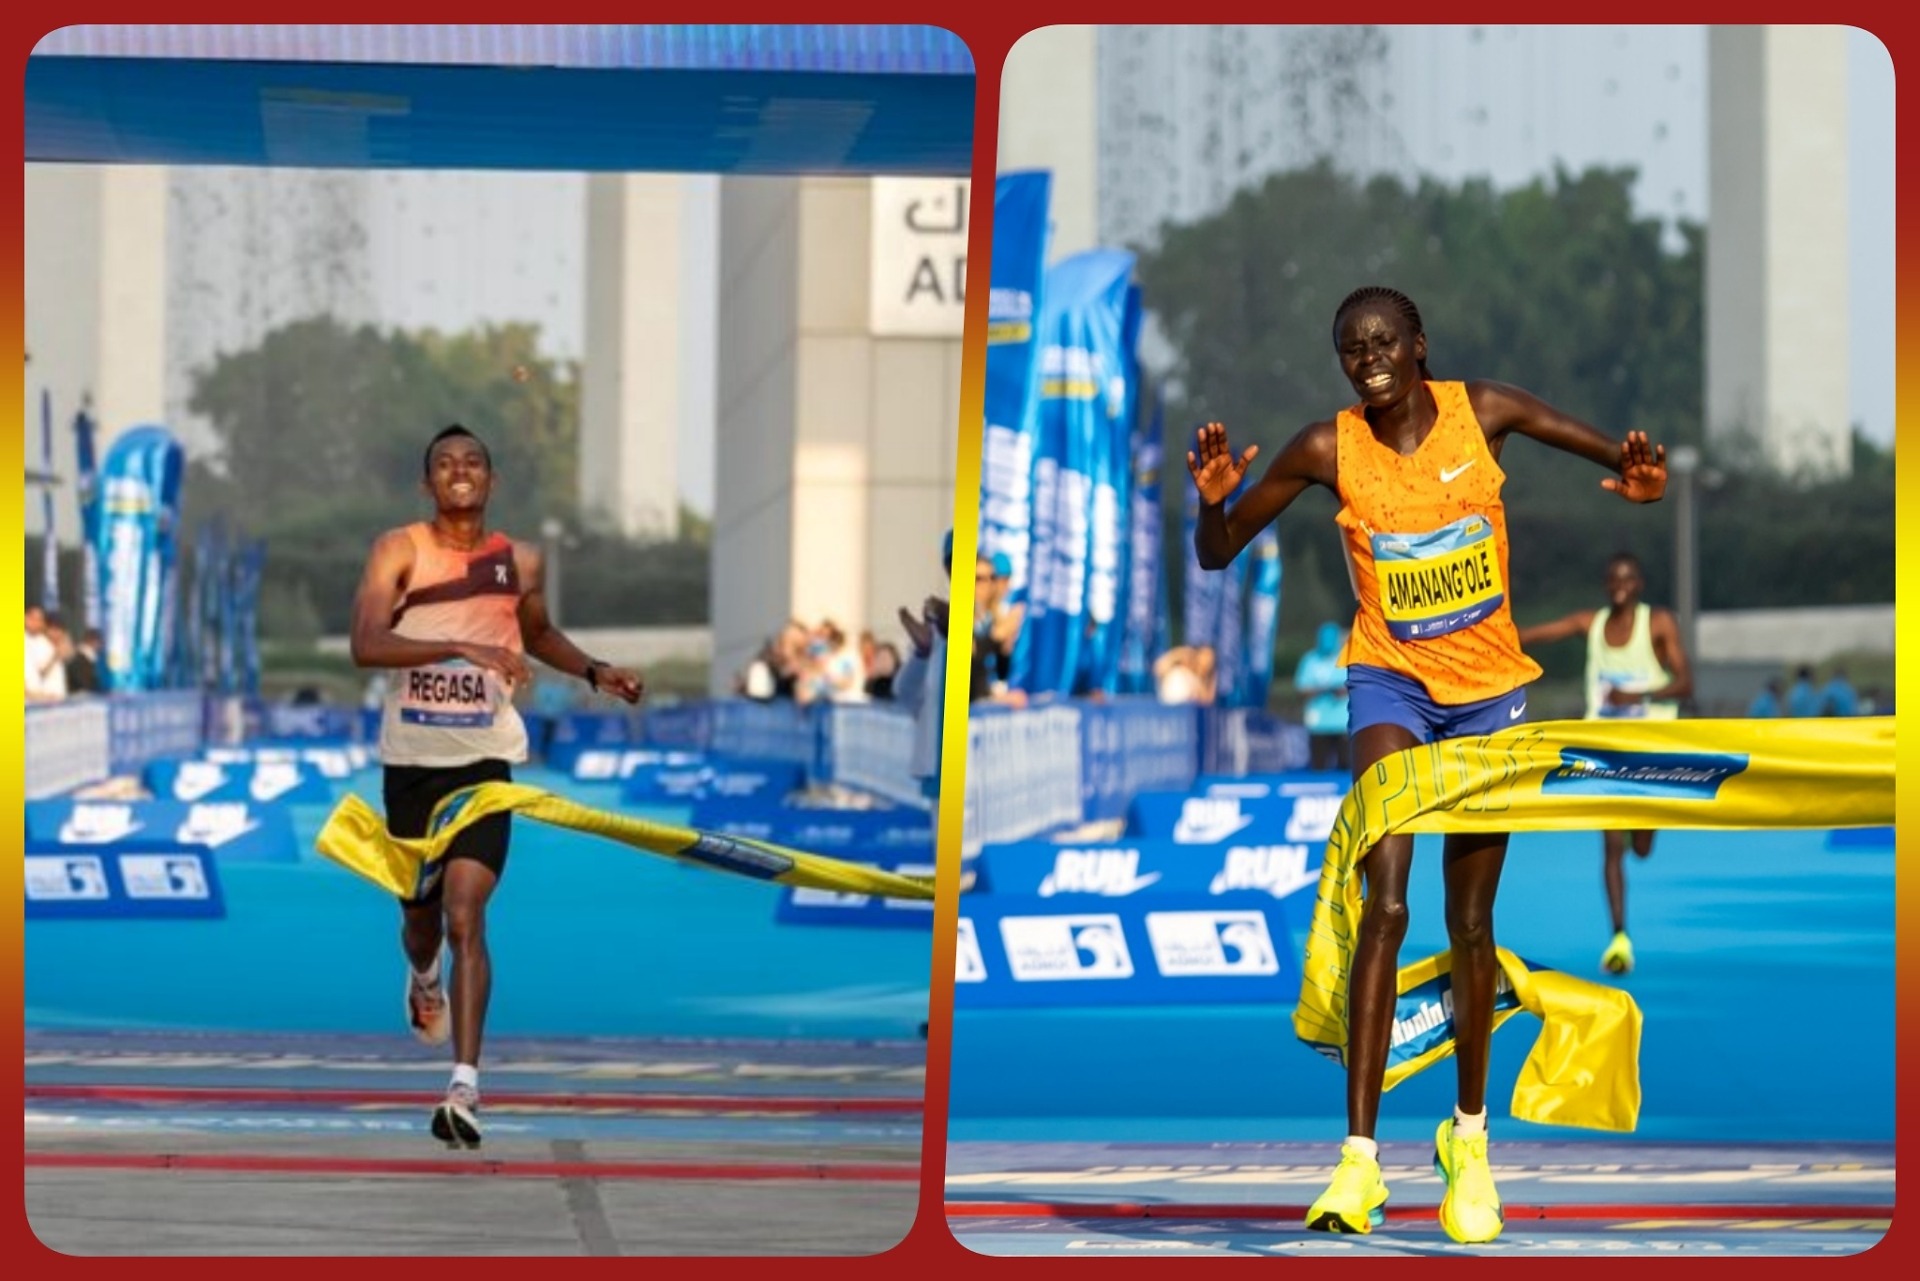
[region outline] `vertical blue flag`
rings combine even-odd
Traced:
[[[1137,285],[1129,285],[1123,305],[1118,372],[1107,379],[1108,425],[1098,433],[1091,527],[1087,647],[1083,663],[1082,688],[1111,695],[1120,691],[1122,650],[1127,627],[1127,603],[1130,593],[1128,570],[1134,466],[1131,453],[1139,396],[1138,338],[1141,322],[1141,291]]]
[[[248,695],[258,695],[260,686],[260,664],[258,644],[258,611],[259,591],[266,550],[264,541],[255,540],[243,546],[237,559],[235,595],[236,626],[239,651],[239,691]]]
[[[1248,551],[1252,558],[1250,599],[1248,605],[1245,674],[1245,688],[1241,701],[1244,705],[1258,709],[1265,708],[1273,673],[1274,647],[1276,641],[1282,572],[1277,526],[1269,524],[1255,539]]]
[[[164,681],[170,611],[164,595],[172,589],[172,552],[183,452],[167,430],[156,425],[132,428],[116,439],[106,457],[100,480],[100,519],[96,549],[102,573],[101,603],[105,686],[113,690],[156,689]]]
[[[1164,411],[1163,399],[1156,389],[1152,417],[1144,429],[1133,432],[1130,452],[1133,470],[1131,492],[1126,629],[1121,658],[1121,692],[1144,693],[1153,691],[1152,662],[1166,647],[1165,576],[1162,572],[1162,520],[1159,473],[1164,455],[1163,433]]]
[[[74,417],[76,494],[81,527],[84,625],[89,628],[104,630],[101,587],[101,569],[99,556],[101,516],[93,421],[83,407]],[[101,674],[104,687],[105,670]]]
[[[1118,561],[1094,566],[1092,544],[1097,485],[1104,479],[1112,503],[1112,478],[1096,472],[1114,451],[1103,444],[1111,435],[1124,388],[1125,365],[1121,350],[1127,292],[1136,257],[1127,251],[1093,250],[1065,259],[1048,271],[1038,336],[1040,376],[1036,417],[1031,578],[1021,644],[1027,654],[1023,688],[1031,692],[1070,693],[1081,668],[1082,645],[1087,635],[1090,573],[1114,574]],[[1095,595],[1110,612],[1116,593],[1110,583],[1096,588]]]
[[[1043,294],[1050,174],[1044,170],[1003,174],[996,180],[982,455],[982,485],[978,549],[981,555],[1005,554],[1011,565],[1010,590],[1018,600],[1029,584],[1034,444],[1034,406],[1037,369],[1035,336]],[[1015,655],[1014,682],[1018,683],[1020,654]]]
[[[41,486],[44,535],[43,544],[43,580],[42,605],[48,613],[61,612],[59,572],[59,546],[54,497],[54,456],[51,395],[49,390],[43,388],[41,400],[41,430],[43,462],[47,478]]]

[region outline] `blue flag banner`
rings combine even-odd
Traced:
[[[1282,569],[1277,528],[1270,523],[1255,539],[1249,550],[1251,557],[1251,586],[1247,612],[1244,688],[1239,703],[1248,707],[1265,708],[1273,674],[1274,650],[1277,634]]]
[[[1129,453],[1132,461],[1125,633],[1121,651],[1119,693],[1145,693],[1153,691],[1152,662],[1166,647],[1165,577],[1162,571],[1162,521],[1160,475],[1164,455],[1162,398],[1156,393],[1152,417],[1145,429],[1132,432]]]
[[[1138,402],[1138,368],[1136,346],[1141,320],[1141,291],[1137,285],[1128,286],[1123,304],[1119,360],[1120,372],[1107,380],[1108,424],[1096,434],[1090,542],[1087,648],[1080,689],[1111,694],[1120,692],[1121,649],[1127,627],[1126,605],[1128,597],[1127,554],[1131,533],[1131,494],[1133,485],[1132,430]]]
[[[235,604],[240,691],[250,695],[259,693],[260,679],[260,661],[258,645],[258,614],[259,592],[266,551],[265,541],[255,540],[243,546],[236,565]]]
[[[1070,693],[1081,666],[1082,645],[1087,628],[1097,462],[1123,397],[1125,364],[1121,349],[1127,292],[1135,259],[1131,252],[1095,249],[1064,260],[1049,270],[1038,338],[1040,343],[1030,591],[1021,645],[1028,651],[1023,687],[1032,692]],[[1016,681],[1022,671],[1016,658]]]
[[[86,628],[103,629],[99,552],[100,506],[93,420],[83,409],[75,415],[73,426],[75,441],[75,482],[81,526],[83,577],[83,614]],[[107,675],[102,671],[103,684]]]
[[[182,450],[164,427],[144,426],[130,429],[115,440],[104,461],[100,485],[101,514],[96,550],[102,573],[103,685],[114,691],[158,689],[164,681],[169,619],[165,595],[171,589],[174,531],[182,466]]]
[[[980,555],[1006,554],[1011,566],[1010,588],[1015,594],[1024,591],[1029,580],[1034,446],[1035,337],[1043,291],[1050,175],[1046,170],[1001,174],[996,181],[982,456],[982,485],[978,547]]]
[[[42,605],[48,613],[58,613],[61,609],[59,573],[59,543],[56,522],[53,477],[55,464],[53,441],[51,392],[43,388],[41,400],[41,438],[44,469],[48,478],[41,486],[44,537],[43,542],[43,578]]]

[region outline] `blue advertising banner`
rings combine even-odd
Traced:
[[[1274,651],[1277,635],[1282,573],[1278,530],[1270,523],[1255,539],[1248,551],[1252,559],[1250,592],[1246,624],[1245,677],[1238,703],[1245,707],[1266,708],[1273,674]]]
[[[1258,835],[1243,832],[1238,839],[1200,846],[1163,839],[1125,838],[1097,844],[1063,844],[1036,840],[985,846],[980,855],[980,876],[989,896],[1025,895],[1040,899],[1069,898],[1133,899],[1182,894],[1209,897],[1251,895],[1261,899],[1283,899],[1312,891],[1318,880],[1325,841],[1281,842],[1278,829]]]
[[[645,748],[637,749],[577,748],[570,765],[571,776],[577,781],[590,782],[623,781],[640,768],[654,766],[680,768],[698,766],[707,763],[708,758],[705,752]]]
[[[776,920],[783,924],[932,929],[934,903],[930,900],[897,899],[803,887],[784,887],[776,907]],[[878,857],[849,860],[906,875],[931,876],[936,872],[931,849],[918,859]]]
[[[1120,902],[1068,901],[996,894],[962,897],[958,927],[955,978],[955,1008],[1240,1002],[1287,1004],[1297,999],[1300,979],[1299,956],[1313,896],[1308,892],[1277,903],[1248,900],[1233,904],[1200,896],[1173,894]]]
[[[1087,820],[1116,818],[1124,814],[1129,799],[1141,790],[1183,788],[1192,782],[1200,766],[1200,710],[1190,705],[1163,705],[1151,697],[1125,697],[1099,702],[1089,701],[1078,705],[1081,746],[1080,772],[1083,816]]]
[[[191,802],[239,802],[328,805],[334,800],[332,789],[318,768],[292,760],[259,760],[245,764],[196,759],[162,759],[147,765],[142,784],[158,798]]]
[[[1136,346],[1141,320],[1139,286],[1128,286],[1123,306],[1118,374],[1107,380],[1108,423],[1094,432],[1092,506],[1090,517],[1086,649],[1076,691],[1114,694],[1120,691],[1121,650],[1127,627],[1128,578],[1127,571],[1134,464],[1130,450],[1138,398],[1138,366]]]
[[[686,825],[705,831],[767,841],[797,849],[834,855],[852,850],[864,854],[932,859],[935,840],[932,814],[909,808],[869,810],[826,809],[728,800],[696,802]]]
[[[1130,451],[1133,468],[1129,501],[1130,513],[1125,634],[1121,651],[1119,691],[1123,693],[1153,693],[1152,662],[1169,647],[1168,634],[1166,576],[1163,571],[1161,477],[1164,454],[1164,402],[1156,388],[1152,416],[1144,430],[1134,431]]]
[[[100,574],[100,540],[101,510],[93,419],[83,410],[76,414],[73,422],[76,456],[75,479],[83,549],[83,613],[85,627],[104,630]],[[104,685],[106,674],[103,670],[100,674]]]
[[[1125,251],[1093,250],[1066,258],[1048,271],[1038,337],[1039,382],[1037,400],[1030,579],[1026,618],[1015,662],[1015,683],[1031,692],[1070,693],[1082,666],[1082,647],[1087,626],[1097,484],[1112,478],[1095,474],[1124,392],[1125,363],[1121,349],[1127,293],[1135,256]],[[1101,572],[1117,573],[1117,560]]]
[[[43,577],[42,606],[50,614],[59,614],[62,609],[60,590],[58,532],[56,526],[53,478],[55,465],[53,437],[51,392],[43,388],[41,399],[41,440],[42,466],[48,479],[40,485],[43,522]]]
[[[300,858],[289,811],[284,805],[241,802],[185,802],[161,800],[123,802],[52,800],[26,803],[26,834],[29,845],[49,850],[109,852],[126,848],[145,848],[156,843],[193,846],[210,850],[226,861],[296,862]]]
[[[96,851],[77,851],[29,845],[24,857],[25,919],[58,919],[223,918],[225,913],[215,858],[205,850],[150,842]]]
[[[675,804],[710,798],[757,799],[776,802],[804,785],[802,767],[787,761],[726,760],[691,766],[639,766],[623,781],[622,801],[639,804]]]
[[[1196,795],[1190,792],[1143,792],[1135,796],[1128,811],[1127,836],[1128,840],[1163,840],[1184,845],[1211,845],[1229,841],[1310,845],[1317,850],[1324,847],[1345,794],[1345,789],[1311,794],[1247,796],[1235,795]]]
[[[1193,790],[1206,796],[1251,798],[1344,795],[1353,787],[1352,776],[1340,771],[1319,771],[1301,770],[1282,773],[1265,773],[1227,776],[1203,773],[1195,781]]]
[[[102,573],[103,684],[112,691],[156,689],[164,682],[169,613],[163,596],[171,587],[173,545],[182,463],[181,449],[164,427],[144,426],[130,429],[115,440],[106,457],[100,479],[101,511],[97,553]]]
[[[978,548],[981,555],[1006,554],[1012,567],[1011,588],[1018,593],[1028,585],[1032,522],[1036,375],[1035,340],[1043,294],[1051,175],[1044,170],[1005,173],[996,178],[981,472],[982,484]]]

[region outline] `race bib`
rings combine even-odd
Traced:
[[[1625,693],[1642,694],[1647,692],[1648,686],[1644,680],[1634,675],[1609,674],[1603,672],[1598,677],[1599,706],[1596,714],[1601,718],[1644,719],[1648,718],[1648,706],[1645,700],[1627,705],[1616,705],[1608,702],[1608,695],[1615,690]]]
[[[1472,626],[1492,614],[1505,599],[1492,523],[1483,516],[1468,516],[1426,534],[1373,534],[1370,539],[1379,585],[1379,602],[1390,634],[1397,640],[1427,640]]]
[[[399,694],[399,715],[402,722],[424,726],[473,728],[493,726],[499,700],[496,680],[487,670],[459,660],[406,670],[402,675]]]

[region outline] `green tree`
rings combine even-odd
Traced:
[[[558,518],[580,543],[568,561],[566,622],[579,627],[699,622],[707,619],[707,552],[703,541],[636,542],[594,527],[577,506],[577,448],[581,388],[578,364],[541,355],[537,327],[514,323],[459,333],[381,331],[318,317],[292,323],[271,333],[253,350],[228,354],[197,374],[189,406],[210,420],[218,445],[212,457],[192,460],[183,493],[188,547],[198,523],[215,517],[268,543],[270,591],[263,591],[263,633],[290,640],[343,631],[368,548],[377,532],[421,518],[429,511],[420,488],[424,445],[441,427],[460,421],[489,445],[498,482],[489,513],[491,523],[524,539],[537,539],[545,520]]]

